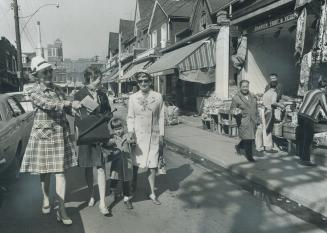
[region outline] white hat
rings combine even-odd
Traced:
[[[45,69],[51,67],[51,63],[50,65],[44,58],[40,56],[35,56],[37,57],[33,57],[31,62],[31,66],[32,74],[35,74],[37,72]]]

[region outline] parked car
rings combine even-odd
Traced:
[[[26,111],[22,106],[16,97],[12,94],[0,94],[0,174],[6,170],[10,165],[14,165],[19,168],[28,142],[34,119],[34,111]]]

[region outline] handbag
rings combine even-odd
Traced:
[[[165,175],[167,174],[166,163],[165,159],[164,158],[164,146],[160,146],[159,150],[158,165],[158,175]]]
[[[77,140],[77,145],[87,145],[97,143],[104,143],[108,141],[110,137],[110,134],[107,122],[110,119],[106,116],[90,115],[88,115],[81,118],[77,118],[76,123],[75,132]]]

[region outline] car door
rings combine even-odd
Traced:
[[[8,97],[7,102],[10,107],[12,111],[13,118],[12,119],[14,125],[15,125],[13,133],[12,141],[14,141],[15,145],[13,149],[14,153],[15,155],[18,148],[20,142],[22,147],[18,149],[22,150],[23,144],[25,144],[24,139],[26,138],[27,122],[26,116],[24,110],[17,100],[13,97]]]
[[[4,167],[0,166],[1,170],[5,167],[6,167],[10,165],[14,158],[14,148],[16,144],[14,143],[16,143],[13,139],[16,129],[16,120],[13,116],[13,114],[12,110],[6,101],[2,101],[0,102],[1,108],[0,106],[1,112],[1,120],[0,122],[1,126],[0,137],[0,141],[1,163],[3,162],[4,163]]]

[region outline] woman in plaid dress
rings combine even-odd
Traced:
[[[66,169],[77,165],[77,157],[73,150],[73,145],[69,138],[70,134],[68,122],[66,119],[65,111],[72,111],[72,107],[79,108],[80,106],[79,102],[66,101],[54,87],[52,83],[52,69],[50,64],[45,61],[42,57],[34,57],[31,63],[32,73],[38,81],[28,92],[35,108],[35,117],[29,141],[22,161],[21,172],[25,172],[33,174],[40,174],[41,186],[43,195],[42,214],[50,214],[49,192],[50,178],[51,174],[55,174],[56,180],[56,191],[59,202],[59,209],[57,212],[57,220],[67,225],[72,224],[72,220],[67,216],[64,203],[65,197],[65,191],[66,181],[64,173]]]

